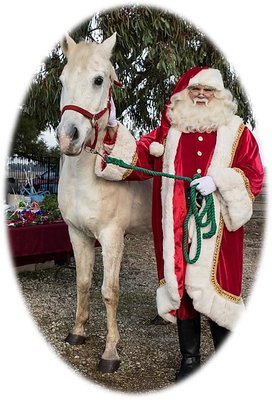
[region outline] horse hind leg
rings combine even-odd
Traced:
[[[102,250],[104,269],[104,273],[102,289],[102,297],[106,308],[107,318],[107,333],[105,349],[97,367],[98,371],[105,373],[111,373],[116,371],[120,365],[120,359],[117,350],[117,345],[119,341],[119,334],[117,322],[117,311],[119,300],[119,276],[124,244],[124,233],[121,229],[113,228],[103,231],[100,240]]]
[[[68,335],[65,341],[72,345],[79,345],[84,343],[86,338],[85,331],[85,326],[88,320],[90,308],[89,302],[90,294],[95,255],[95,240],[90,238],[75,228],[69,227],[69,233],[73,248],[76,265],[77,279],[77,306],[75,323],[73,329]]]

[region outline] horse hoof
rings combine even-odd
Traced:
[[[65,342],[69,343],[71,345],[81,345],[85,343],[86,338],[85,336],[77,335],[70,333],[69,333],[65,340]]]
[[[101,358],[98,364],[97,369],[99,372],[104,373],[112,373],[118,370],[119,367],[121,362],[120,360],[108,360]]]

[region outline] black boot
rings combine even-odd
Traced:
[[[181,366],[179,371],[176,375],[176,380],[177,382],[191,374],[194,371],[200,366],[200,315],[196,316],[198,317],[192,319],[184,320],[177,319],[178,334],[179,338],[180,348],[182,356]]]
[[[214,345],[215,350],[217,350],[225,340],[228,335],[230,332],[229,330],[223,327],[218,325],[218,324],[211,320],[209,320],[210,328]]]

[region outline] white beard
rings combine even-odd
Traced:
[[[223,98],[218,98],[214,97],[210,102],[204,105],[199,105],[195,103],[190,99],[186,90],[185,90],[172,96],[167,115],[171,123],[171,125],[180,131],[188,133],[189,132],[207,132],[216,131],[219,126],[226,125],[234,114],[236,110],[236,105],[229,96],[230,92],[228,91],[228,95]]]

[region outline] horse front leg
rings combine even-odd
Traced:
[[[124,232],[120,229],[114,228],[116,229],[111,228],[104,231],[100,239],[102,250],[104,269],[104,273],[102,289],[102,297],[106,308],[107,318],[107,336],[105,349],[97,368],[101,372],[106,373],[110,372],[111,373],[116,371],[120,365],[120,359],[117,350],[117,345],[119,341],[119,334],[117,322],[117,311],[119,300],[119,279],[120,267],[123,254],[124,240]]]
[[[84,343],[86,338],[85,331],[85,326],[89,318],[90,306],[89,302],[90,294],[90,289],[92,281],[92,277],[95,257],[95,240],[87,236],[73,227],[69,227],[69,233],[73,249],[76,264],[77,284],[77,306],[75,323],[73,329],[68,335],[65,341],[72,345],[79,345]]]

